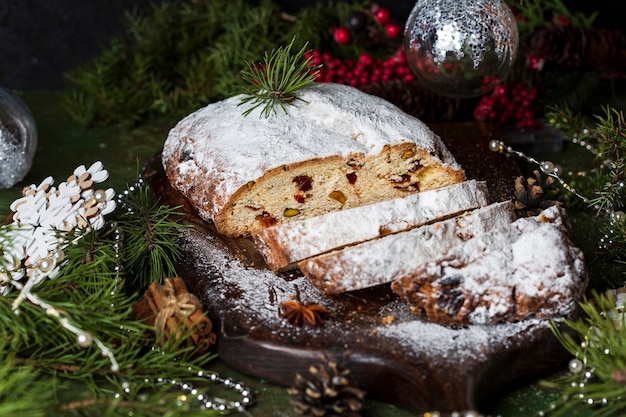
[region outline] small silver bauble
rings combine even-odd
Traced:
[[[9,188],[22,180],[31,168],[37,145],[37,131],[34,119],[25,103],[14,93],[7,89],[0,87],[0,188]]]
[[[570,372],[575,373],[577,374],[582,372],[584,368],[584,364],[581,360],[576,358],[577,359],[572,359],[569,363],[569,368]]]
[[[93,338],[91,334],[87,332],[82,332],[78,334],[77,334],[76,338],[78,346],[85,348],[91,346],[92,342],[93,342]]]
[[[410,14],[405,27],[404,40],[404,47],[408,62],[419,81],[426,87],[444,96],[463,98],[481,95],[493,89],[512,68],[519,47],[519,34],[516,20],[510,9],[503,0],[418,0]]]

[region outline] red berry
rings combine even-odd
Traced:
[[[554,19],[556,24],[558,25],[567,26],[571,23],[570,19],[568,17],[561,15],[559,15]]]
[[[497,85],[493,92],[493,95],[498,97],[502,97],[506,96],[506,88],[502,85]]]
[[[385,26],[385,30],[387,34],[387,36],[391,38],[395,38],[399,36],[402,32],[402,31],[401,27],[397,24],[390,23]]]
[[[336,42],[343,45],[347,44],[351,42],[351,34],[348,28],[344,27],[338,27],[334,32],[334,38]]]
[[[359,63],[361,63],[366,66],[371,66],[374,61],[373,57],[364,51],[360,56],[359,59]]]
[[[391,19],[391,15],[390,10],[384,7],[379,7],[377,11],[374,14],[374,19],[379,23],[383,25],[390,23]]]

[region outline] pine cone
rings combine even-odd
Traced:
[[[536,31],[529,41],[529,52],[542,56],[547,61],[570,68],[588,70],[604,73],[604,77],[623,77],[626,69],[626,35],[620,31],[607,29],[585,28],[570,26],[555,26]]]
[[[349,373],[338,361],[329,359],[324,356],[324,363],[309,367],[309,375],[305,376],[297,374],[293,388],[288,389],[288,393],[294,397],[291,402],[294,406],[294,410],[300,415],[308,417],[359,417],[362,406],[361,400],[365,397],[365,392],[358,388],[351,386],[347,377]]]
[[[545,209],[556,204],[561,204],[554,200],[549,200],[545,199],[545,195],[555,181],[553,177],[548,176],[544,179],[539,171],[534,170],[535,178],[531,178],[517,177],[515,182],[514,207],[519,217],[535,216]]]
[[[405,112],[414,116],[425,122],[436,122],[463,121],[472,120],[472,113],[477,101],[470,99],[458,99],[445,97],[429,90],[416,81],[394,80],[382,83],[375,83],[362,86],[360,90],[366,93],[380,97],[394,104],[400,108]]]

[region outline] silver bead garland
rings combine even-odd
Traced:
[[[179,388],[188,393],[192,396],[191,400],[197,401],[202,408],[223,412],[230,411],[246,412],[246,407],[252,405],[253,401],[252,392],[245,384],[233,380],[229,378],[223,378],[215,373],[209,373],[202,371],[197,371],[196,376],[205,378],[211,382],[223,384],[227,388],[237,392],[241,397],[237,400],[227,400],[215,397],[210,397],[205,394],[200,392],[194,385],[186,382],[168,378],[157,378],[156,382],[160,384],[170,384]]]
[[[502,141],[496,140],[491,140],[488,145],[490,150],[495,152],[504,153],[518,157],[538,166],[543,173],[553,178],[565,189],[586,204],[590,204],[590,199],[580,193],[562,178],[563,168],[559,165],[555,164],[550,161],[540,161],[510,147],[505,145]],[[611,225],[626,219],[626,214],[622,211],[615,211],[608,207],[603,210],[598,206],[594,206],[594,209],[599,212],[603,212],[609,219]],[[583,140],[579,140],[575,137],[570,141],[583,147],[597,156],[602,156],[600,153],[596,152],[590,144]],[[609,235],[605,234],[599,241],[598,248],[602,250],[606,249],[613,243]],[[600,169],[612,167],[612,163],[607,159],[600,164]],[[621,181],[615,185],[621,189],[626,186],[625,182]],[[576,174],[580,176],[586,176],[585,171],[578,171]],[[573,176],[575,172],[569,171],[568,175]]]
[[[422,417],[442,417],[445,415],[451,417],[503,417],[500,415],[486,415],[479,412],[475,410],[464,410],[462,411],[454,411],[448,414],[443,414],[438,411],[433,411],[427,412],[422,414]]]
[[[587,406],[598,405],[606,406],[608,402],[607,398],[596,399],[586,396],[584,390],[587,383],[595,376],[595,370],[588,367],[586,350],[589,346],[589,336],[580,344],[582,351],[579,356],[570,360],[568,367],[571,374],[580,375],[580,380],[572,383],[572,387],[580,389],[577,396],[582,403]],[[563,169],[550,161],[540,161],[510,147],[498,140],[492,140],[489,144],[489,149],[495,152],[504,153],[518,157],[538,166],[542,172],[558,181],[561,186],[586,204],[590,203],[589,199],[579,193],[562,178]],[[608,207],[603,210],[605,215],[608,216],[610,224],[624,221],[626,214],[621,211],[614,211]],[[597,157],[603,157],[600,153],[595,151],[589,143],[574,136],[570,142],[579,145]],[[599,249],[607,249],[612,243],[610,236],[606,233],[599,243]],[[557,403],[552,403],[548,410],[540,411],[536,415],[543,417],[557,408]],[[610,160],[603,160],[598,169],[615,168]],[[584,171],[573,172],[569,170],[568,175],[587,176]],[[621,189],[626,185],[621,181],[615,185]],[[610,355],[610,349],[605,349],[603,354]],[[601,212],[600,207],[595,206],[596,211]],[[582,133],[587,136],[588,131]]]
[[[158,384],[168,384],[178,388],[191,396],[182,395],[178,397],[181,402],[192,400],[200,404],[200,408],[222,412],[235,411],[248,415],[246,408],[253,404],[253,398],[251,389],[241,382],[237,382],[230,378],[222,378],[219,374],[198,369],[188,366],[187,370],[196,376],[204,378],[213,383],[223,384],[227,388],[240,394],[240,398],[236,400],[229,400],[209,396],[202,392],[191,383],[171,378],[159,377],[154,380],[144,378],[144,383],[156,382]],[[121,261],[121,251],[124,237],[123,231],[115,221],[110,224],[115,235],[113,247],[115,259],[115,267],[116,279],[121,280],[123,269]],[[133,193],[145,186],[144,180],[140,177],[135,184],[128,186],[126,190],[118,194],[116,200],[118,207],[130,214],[134,214],[133,208],[127,204],[127,198]],[[130,384],[123,382],[122,387],[126,394],[130,393]],[[150,349],[154,352],[164,354],[157,346]],[[123,394],[117,393],[115,398],[120,398]]]
[[[151,378],[144,378],[143,383],[148,384],[155,383],[161,385],[170,385],[181,390],[187,394],[181,394],[178,398],[180,404],[193,401],[202,409],[224,412],[236,411],[246,415],[250,415],[247,410],[254,402],[252,391],[247,385],[242,382],[236,381],[231,378],[223,378],[218,373],[205,371],[196,367],[187,365],[186,370],[192,376],[203,378],[212,383],[221,384],[228,389],[233,391],[239,394],[239,398],[234,400],[229,400],[208,395],[193,384],[180,379],[163,377]],[[118,399],[131,393],[131,384],[124,381],[121,385],[123,392],[119,392],[115,394],[115,398]],[[152,347],[151,351],[156,354],[165,354],[157,347]]]

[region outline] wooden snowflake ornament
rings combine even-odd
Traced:
[[[35,294],[37,286],[47,279],[52,279],[57,276],[64,260],[63,250],[72,242],[83,237],[88,231],[101,229],[105,224],[104,216],[112,212],[116,206],[114,189],[95,189],[94,186],[106,180],[109,175],[101,162],[96,162],[88,168],[82,165],[76,168],[71,176],[56,188],[52,177],[47,177],[38,185],[29,185],[23,189],[21,198],[14,201],[10,206],[12,213],[8,220],[2,227],[0,235],[0,295],[5,296],[15,289],[20,292],[11,305],[16,315],[22,302],[27,300],[45,310],[47,314],[54,317],[68,330],[75,334],[81,346],[96,343],[104,355],[111,359],[113,369],[117,369],[117,364],[110,350],[97,339],[75,326],[57,310]]]

